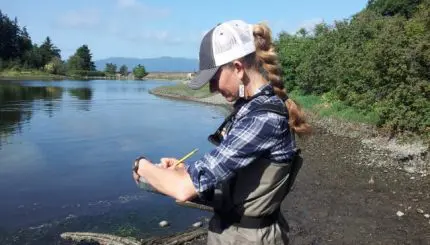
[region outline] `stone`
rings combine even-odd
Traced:
[[[159,224],[160,227],[167,227],[169,225],[168,221],[161,221]]]
[[[430,218],[430,214],[424,214],[424,217],[428,219]]]
[[[197,222],[192,225],[192,226],[196,228],[199,227],[203,226],[202,225],[202,222]]]
[[[423,214],[425,212],[423,210],[418,208],[417,211],[417,213]]]
[[[400,211],[396,211],[398,212],[396,213],[398,217],[400,217],[404,216],[404,213]]]

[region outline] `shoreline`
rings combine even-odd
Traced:
[[[375,161],[379,163],[375,166],[386,167],[391,167],[409,173],[421,174],[426,175],[430,174],[430,148],[421,141],[417,141],[410,143],[401,144],[397,138],[392,138],[385,136],[374,126],[361,123],[357,123],[347,122],[343,120],[330,117],[323,117],[304,109],[307,119],[311,125],[329,133],[334,135],[346,137],[359,140],[363,146],[372,150]],[[200,103],[210,104],[227,108],[231,110],[232,103],[226,102],[222,96],[218,94],[203,98],[198,98],[189,96],[164,93],[153,89],[148,92],[157,96],[179,100],[185,100]]]
[[[419,143],[399,144],[395,138],[391,139],[383,135],[373,126],[362,123],[353,123],[331,118],[326,118],[305,110],[308,120],[316,131],[308,138],[298,138],[299,145],[303,145],[303,155],[308,162],[298,177],[296,186],[281,205],[281,210],[290,225],[290,241],[294,244],[312,244],[330,240],[332,244],[348,244],[360,241],[360,244],[386,244],[401,243],[412,240],[426,244],[430,222],[426,217],[430,211],[428,205],[430,198],[426,191],[430,186],[430,165],[428,149]],[[232,108],[221,96],[211,96],[204,98],[197,98],[189,96],[167,94],[157,91],[150,91],[152,95],[178,100],[185,100]],[[186,244],[197,245],[206,244],[207,233],[191,240]]]

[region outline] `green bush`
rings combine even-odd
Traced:
[[[281,34],[276,42],[287,88],[301,90],[306,94],[323,95],[335,105],[350,106],[366,114],[373,114],[372,118],[377,118],[377,125],[387,128],[396,133],[410,131],[430,136],[430,0],[424,1],[419,5],[406,9],[412,13],[406,17],[399,9],[395,14],[389,15],[379,9],[375,10],[374,6],[403,6],[404,1],[377,0],[371,2],[370,7],[355,15],[351,20],[339,21],[332,26],[324,24],[317,25],[313,33],[304,35],[300,33],[295,35]]]

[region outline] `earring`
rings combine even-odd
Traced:
[[[239,96],[240,98],[244,98],[245,96],[245,89],[243,84],[240,84],[239,87]]]

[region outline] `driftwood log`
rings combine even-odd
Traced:
[[[198,238],[204,236],[207,232],[207,230],[203,228],[199,228],[191,230],[184,232],[182,232],[164,237],[154,237],[146,239],[139,241],[134,238],[129,238],[121,237],[113,235],[100,233],[80,232],[67,232],[61,234],[61,238],[79,243],[85,242],[92,243],[97,243],[101,245],[156,245],[160,244],[173,245],[178,245]]]
[[[90,243],[97,242],[98,244],[105,245],[142,245],[141,241],[139,241],[133,238],[129,238],[121,237],[113,235],[100,233],[80,232],[65,232],[60,235],[62,239],[75,241],[76,242],[86,242]]]
[[[69,240],[80,243],[81,242],[86,242],[91,243],[95,242],[102,245],[123,245],[162,244],[181,244],[195,239],[206,234],[207,230],[203,228],[198,228],[165,237],[156,237],[145,239],[141,241],[134,238],[126,237],[122,237],[109,234],[98,233],[84,232],[65,232],[60,235],[62,239]],[[209,206],[202,204],[194,202],[183,202],[175,201],[177,205],[178,205],[190,208],[194,208],[211,212],[213,212],[213,208]]]

